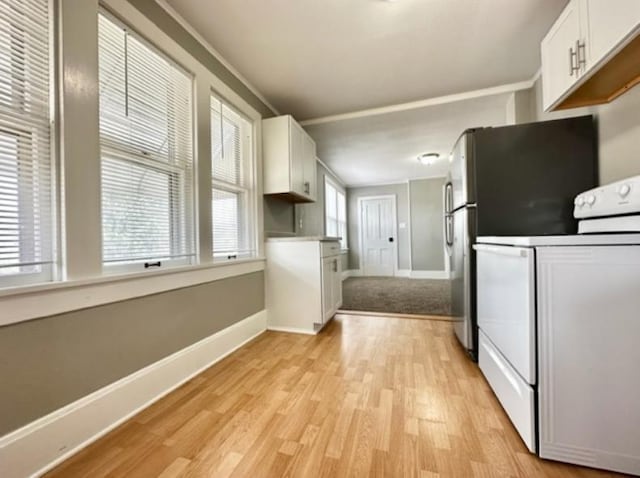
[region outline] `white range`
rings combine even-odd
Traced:
[[[479,366],[529,450],[544,458],[640,475],[640,234],[615,233],[529,237],[478,237],[475,247],[477,254],[477,307],[479,334]],[[576,201],[576,216],[589,217],[589,230],[616,230],[615,218],[604,221],[593,219],[603,211],[608,215],[615,215],[616,208],[610,204],[622,200],[625,211],[619,230],[624,231],[636,220],[628,218],[640,212],[640,185],[629,180],[579,195]],[[624,196],[619,194],[622,184],[630,184],[635,195],[623,188]],[[637,197],[636,207],[629,207],[628,199]]]

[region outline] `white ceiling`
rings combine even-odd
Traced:
[[[393,2],[374,0],[165,0],[210,44],[282,113],[290,113],[300,120],[447,95],[530,79],[539,67],[539,42],[568,0],[398,0]]]
[[[467,128],[486,126],[506,125],[508,94],[500,94],[416,109],[306,126],[305,128],[316,141],[318,149],[318,156],[349,186],[398,182],[415,178],[445,176],[448,169],[448,156],[458,136]],[[427,166],[418,162],[417,156],[425,152],[436,152],[442,156],[435,164]]]

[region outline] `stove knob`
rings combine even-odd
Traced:
[[[575,198],[574,204],[578,207],[580,208],[584,206],[585,202],[583,197],[581,196],[579,196]]]
[[[592,206],[596,201],[596,196],[594,195],[589,195],[586,199],[587,204],[590,206]]]
[[[627,184],[624,184],[620,186],[618,190],[618,194],[623,198],[627,196],[630,192],[631,191],[631,187]]]

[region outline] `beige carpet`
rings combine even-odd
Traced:
[[[352,277],[343,281],[343,304],[342,309],[393,313],[429,315],[450,315],[451,311],[450,296],[450,282],[446,280],[416,279],[382,277]]]

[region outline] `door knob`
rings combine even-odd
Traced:
[[[394,238],[393,237],[389,237],[388,240],[390,242],[394,242]]]

